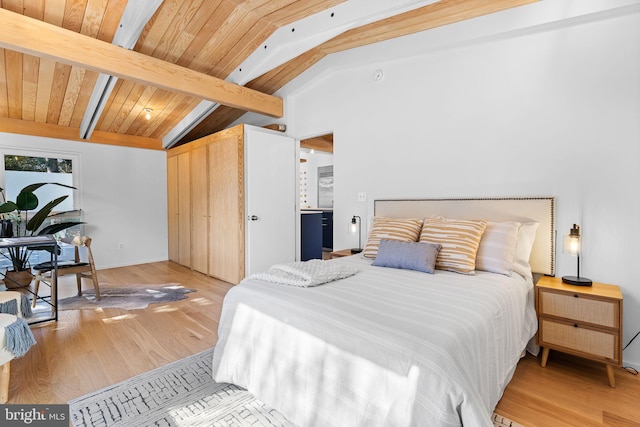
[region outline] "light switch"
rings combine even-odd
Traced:
[[[358,201],[361,202],[365,202],[366,200],[366,192],[359,192],[358,195]]]

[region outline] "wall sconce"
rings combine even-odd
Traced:
[[[150,114],[154,111],[150,108],[144,108],[145,115],[145,119],[148,120],[150,120],[152,118],[152,114]]]
[[[354,215],[351,220],[350,227],[350,233],[354,235],[357,231],[359,235],[359,244],[358,248],[352,248],[350,253],[354,254],[362,252],[361,237],[361,218],[358,216]]]
[[[593,285],[591,280],[580,276],[580,262],[581,244],[580,227],[575,223],[567,236],[566,234],[564,238],[563,252],[577,257],[577,276],[562,276],[562,282],[565,283],[580,286],[589,286]]]

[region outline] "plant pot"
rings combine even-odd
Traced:
[[[31,283],[33,276],[29,270],[16,271],[10,270],[6,270],[4,282],[7,289],[16,289],[27,288]]]

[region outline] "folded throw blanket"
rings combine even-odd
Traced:
[[[10,300],[0,304],[0,313],[5,313],[14,315],[18,315],[18,307],[16,299]],[[31,304],[28,298],[23,294],[21,294],[21,302],[20,309],[23,317],[31,317],[32,313]]]
[[[302,287],[310,287],[352,276],[358,272],[357,268],[347,265],[319,260],[310,260],[290,263],[277,264],[269,268],[266,272],[253,274],[248,278],[262,280],[270,282]]]
[[[6,349],[13,353],[15,357],[22,357],[36,342],[36,341],[27,323],[21,318],[16,318],[16,321],[5,327],[5,331]]]

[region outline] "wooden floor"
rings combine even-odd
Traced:
[[[38,343],[24,357],[11,362],[10,403],[61,403],[90,392],[211,347],[215,344],[222,300],[230,285],[169,262],[162,262],[98,271],[102,287],[143,284],[179,283],[196,291],[185,300],[164,304],[150,305],[148,309],[127,311],[118,309],[71,311],[60,311],[58,322],[34,327],[33,331]],[[620,369],[616,369],[617,389],[608,387],[605,367],[552,352],[546,368],[540,367],[538,359],[528,354],[520,363],[513,378],[495,411],[528,427],[597,426],[640,426],[640,378]],[[72,278],[62,277],[60,287],[61,297],[73,294],[75,285]]]

